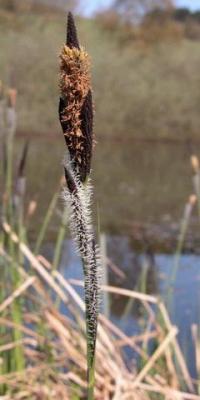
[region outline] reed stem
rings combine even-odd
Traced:
[[[173,288],[175,283],[179,267],[180,261],[185,239],[189,224],[192,210],[194,205],[196,202],[196,196],[192,195],[189,199],[185,207],[184,212],[183,218],[181,222],[180,234],[178,240],[177,246],[174,258],[174,264],[172,270],[167,293],[167,301],[168,309],[170,309],[172,305],[173,292]]]
[[[63,242],[65,237],[66,229],[66,224],[68,215],[68,211],[67,208],[65,208],[63,214],[61,224],[58,232],[57,239],[55,247],[53,262],[53,270],[55,270],[58,268],[60,260],[62,248]]]
[[[57,190],[55,194],[54,194],[49,206],[43,222],[39,233],[36,242],[34,252],[36,254],[38,254],[41,248],[42,243],[50,221],[56,206],[58,200],[59,194],[59,193]]]

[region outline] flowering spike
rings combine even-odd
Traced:
[[[59,114],[60,121],[64,135],[66,144],[69,151],[71,161],[71,165],[75,173],[79,175],[81,182],[85,182],[90,173],[93,143],[93,109],[89,58],[87,53],[83,49],[79,47],[73,16],[70,12],[68,16],[67,39],[67,44],[63,48],[60,55],[60,91]]]

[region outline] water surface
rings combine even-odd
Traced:
[[[99,219],[102,231],[106,232],[125,233],[143,225],[163,225],[167,224],[173,226],[180,221],[185,203],[193,190],[192,183],[192,173],[190,165],[190,155],[197,150],[191,143],[170,143],[127,141],[122,139],[114,141],[104,136],[99,138],[94,155],[92,176],[95,189],[94,210],[98,209]],[[37,198],[39,205],[35,221],[40,221],[58,184],[63,169],[61,164],[65,149],[62,134],[55,140],[31,140],[27,169],[28,185],[27,192],[29,198]],[[23,141],[19,140],[16,147],[16,161],[20,156],[20,149]]]

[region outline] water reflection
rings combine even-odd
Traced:
[[[131,290],[136,290],[153,294],[158,293],[155,258],[150,248],[147,247],[145,253],[136,253],[133,244],[131,237],[119,236],[108,236],[107,241],[107,252],[115,266],[119,266],[124,276],[121,276],[114,271],[110,266],[109,271],[109,283],[114,286],[117,286]],[[137,301],[131,301],[128,298],[117,295],[112,295],[111,302],[111,309],[112,315],[119,317],[125,316],[131,313],[136,317],[141,316],[141,303]]]
[[[112,141],[104,136],[98,139],[93,165],[93,176],[95,184],[95,201],[94,210],[97,210],[102,232],[120,234],[132,233],[140,242],[143,237],[143,228],[152,231],[155,242],[156,236],[162,236],[164,230],[163,242],[172,235],[177,236],[178,225],[184,205],[192,189],[191,171],[189,164],[189,158],[193,147],[187,143],[183,144],[150,143],[129,141]],[[63,138],[58,136],[56,140],[35,140],[31,142],[27,168],[28,184],[27,192],[29,198],[36,198],[39,204],[32,228],[33,232],[42,219],[62,173]],[[15,147],[17,160],[23,141],[19,139]],[[51,235],[56,229],[55,220],[51,227]]]

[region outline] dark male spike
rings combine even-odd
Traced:
[[[78,39],[77,32],[73,15],[70,11],[68,14],[67,25],[67,30],[66,45],[70,48],[77,48],[79,51],[80,49],[80,47]]]
[[[92,142],[93,136],[93,107],[92,92],[90,88],[85,98],[81,111],[81,129],[84,134],[84,137],[88,139],[87,140]]]
[[[91,163],[93,144],[93,109],[92,92],[90,88],[87,94],[82,107],[80,116],[81,120],[81,129],[84,139],[84,164],[81,172],[81,167],[80,169],[80,174],[83,182],[90,173],[91,167]]]
[[[26,141],[26,143],[24,145],[21,158],[19,163],[18,172],[18,177],[23,177],[24,175],[25,166],[27,158],[29,145],[29,141]]]

